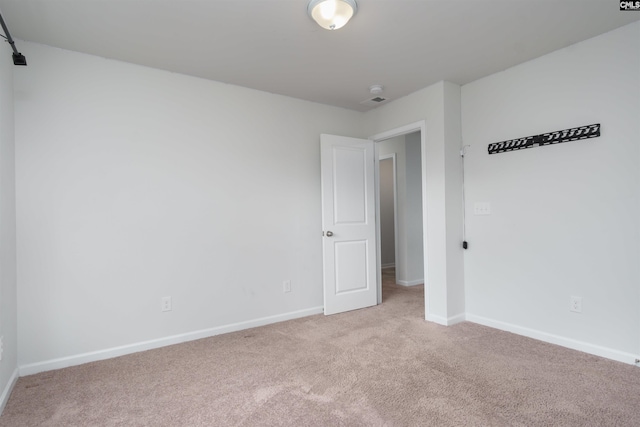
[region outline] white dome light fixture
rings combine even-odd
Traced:
[[[357,4],[355,0],[311,0],[308,5],[308,15],[314,20],[323,28],[330,30],[336,30],[341,28],[357,13]]]
[[[382,93],[384,88],[383,87],[383,86],[379,84],[376,84],[369,87],[370,93],[373,95],[378,95]]]

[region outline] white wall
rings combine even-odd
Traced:
[[[379,161],[379,171],[380,189],[379,193],[380,215],[381,264],[383,268],[395,266],[395,179],[394,158],[390,157]]]
[[[27,43],[29,66],[15,75],[18,290],[18,364],[24,374],[124,352],[141,343],[153,346],[237,327],[319,312],[322,300],[319,134],[330,133],[356,137],[369,136],[423,120],[427,123],[421,157],[427,174],[423,182],[429,320],[449,324],[468,319],[620,359],[640,353],[640,265],[638,213],[640,206],[640,124],[640,53],[631,41],[640,38],[638,23],[464,86],[442,82],[364,114]],[[15,269],[12,273],[12,156],[0,153],[1,207],[0,214],[3,248],[1,309],[6,359],[15,348]],[[602,138],[489,156],[485,152],[488,143],[596,122],[603,124]],[[467,232],[470,248],[463,257],[461,203],[461,109],[467,156],[467,212],[475,202],[492,202],[492,216],[468,217]],[[2,134],[1,150],[12,151],[10,86],[0,83]],[[583,296],[583,314],[568,313],[569,295]],[[174,311],[160,313],[160,297],[172,295]],[[0,362],[0,380],[7,384],[13,364]],[[282,293],[282,280],[292,280],[293,293]]]
[[[426,224],[423,223],[426,259],[425,297],[427,308],[427,319],[442,324],[451,324],[464,320],[464,294],[463,255],[461,246],[462,226],[462,209],[456,210],[452,208],[456,202],[461,206],[461,185],[447,181],[446,176],[450,177],[461,173],[460,151],[460,86],[447,82],[440,82],[400,99],[365,113],[364,122],[365,130],[368,135],[377,135],[421,121],[426,121],[426,128],[421,155],[426,174],[423,178],[423,209],[426,213]]]
[[[405,151],[404,136],[400,136],[378,143],[378,156],[381,157],[395,154],[396,162],[396,190],[397,212],[395,220],[395,225],[397,228],[394,241],[395,257],[396,282],[405,276],[407,260],[406,245],[406,217],[404,208],[406,197],[406,158]]]
[[[462,169],[463,165],[461,156],[462,142],[461,117],[461,90],[460,86],[444,81],[443,88],[443,109],[444,123],[443,128],[445,141],[444,148],[444,175],[445,199],[444,205],[446,218],[446,256],[447,292],[447,312],[456,317],[454,321],[463,321],[465,309],[465,290],[464,263],[462,243],[463,235]]]
[[[465,256],[466,303],[468,319],[590,352],[630,362],[640,353],[640,200],[640,23],[636,23],[464,86],[462,90],[463,143],[470,145],[466,156],[467,234],[470,247]],[[488,143],[601,122],[603,135],[599,138],[494,155],[487,155]],[[472,216],[474,202],[491,202],[491,216]],[[569,311],[569,296],[583,297],[583,311],[580,315]]]
[[[405,283],[400,283],[407,285],[415,285],[424,283],[423,223],[422,206],[422,179],[421,156],[421,138],[419,132],[416,132],[405,135],[406,171],[405,169],[407,187],[405,205],[406,225],[407,267]]]
[[[0,414],[7,400],[13,384],[17,378],[17,349],[16,248],[15,185],[14,128],[13,77],[14,67],[9,46],[3,43],[0,47],[0,333],[3,343],[2,359],[0,363]]]
[[[24,42],[30,65],[16,76],[16,162],[18,230],[18,287],[19,363],[23,374],[118,354],[122,346],[165,339],[150,346],[169,343],[165,338],[202,331],[204,336],[217,327],[261,319],[276,320],[322,311],[322,275],[319,135],[323,132],[362,138],[362,114],[346,110]],[[159,310],[162,296],[173,296],[173,311],[164,313]],[[285,294],[281,283],[291,279],[293,292]]]

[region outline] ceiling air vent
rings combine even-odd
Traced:
[[[363,101],[360,104],[371,107],[375,107],[384,103],[388,101],[388,98],[377,96],[374,97]]]

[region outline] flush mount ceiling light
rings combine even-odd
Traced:
[[[373,95],[377,95],[382,93],[383,91],[383,86],[378,84],[377,84],[369,87],[370,93]]]
[[[330,30],[336,30],[343,27],[357,13],[357,4],[355,0],[311,0],[308,5],[308,14],[313,19],[323,28]]]

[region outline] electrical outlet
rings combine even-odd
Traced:
[[[167,311],[171,311],[172,309],[172,301],[170,296],[168,296],[162,298],[161,307],[161,311],[165,312]]]
[[[291,292],[291,281],[289,280],[287,280],[283,282],[283,290],[286,294],[287,293]]]
[[[573,312],[580,313],[582,312],[582,298],[573,296],[571,297],[570,298],[570,305],[569,309]]]

